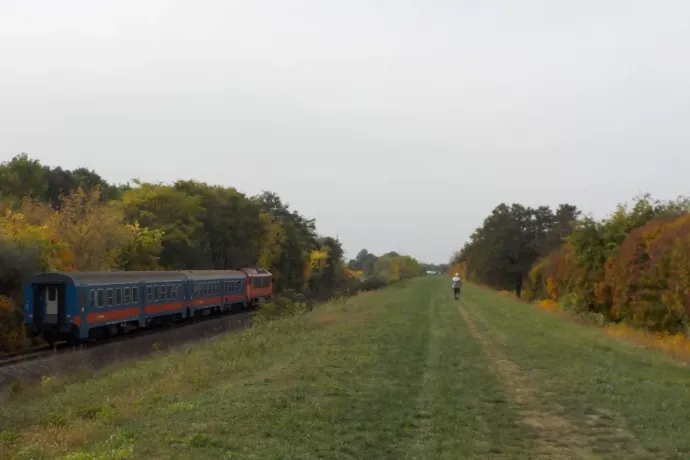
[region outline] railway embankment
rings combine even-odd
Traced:
[[[644,349],[485,289],[466,285],[459,301],[454,301],[446,277],[426,277],[323,305],[309,311],[268,321],[254,321],[252,327],[181,347],[63,379],[46,377],[39,387],[15,393],[3,404],[0,414],[0,458],[105,458],[109,459],[176,458],[440,458],[505,459],[552,458],[613,459],[683,459],[690,455],[689,425],[690,371],[661,352]]]

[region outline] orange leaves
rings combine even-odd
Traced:
[[[647,348],[660,350],[673,357],[690,363],[690,338],[680,333],[673,334],[666,332],[660,332],[652,333],[621,324],[606,326],[604,330],[607,334],[627,340],[641,345]]]
[[[597,293],[598,300],[610,303],[612,319],[624,319],[637,326],[647,327],[656,330],[665,330],[676,331],[683,328],[682,323],[687,313],[690,313],[688,292],[690,288],[690,215],[686,214],[673,218],[666,217],[653,220],[629,233],[614,257],[607,261],[604,278]]]
[[[454,276],[455,273],[459,273],[460,278],[464,280],[468,279],[467,278],[467,267],[465,262],[464,262],[453,265],[449,268],[448,273],[450,276]]]
[[[5,296],[0,296],[0,311],[9,312],[13,312],[15,308],[14,304],[11,299]]]
[[[536,304],[538,308],[551,312],[558,312],[562,311],[562,309],[558,302],[557,302],[553,299],[543,299]]]

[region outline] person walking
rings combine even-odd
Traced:
[[[457,300],[459,297],[460,292],[462,284],[461,277],[460,279],[459,273],[455,273],[455,275],[452,279],[452,287],[454,295],[454,299]]]

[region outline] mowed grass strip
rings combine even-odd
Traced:
[[[545,408],[559,408],[560,415],[571,421],[581,435],[591,440],[592,450],[605,458],[635,459],[640,458],[690,459],[690,370],[660,352],[640,348],[633,344],[610,337],[595,328],[574,324],[560,317],[478,287],[467,286],[463,301],[481,331],[495,343],[507,357],[529,376],[540,391],[540,398]]]
[[[516,404],[487,364],[479,342],[473,338],[466,324],[458,315],[457,306],[449,294],[447,285],[439,288],[436,280],[430,282],[422,281],[433,288],[432,300],[428,309],[431,334],[429,341],[424,383],[417,405],[417,416],[421,421],[418,437],[411,437],[406,453],[397,458],[440,459],[523,459],[533,458],[533,431],[528,427],[519,423]]]
[[[443,287],[443,291],[436,280],[419,280],[321,307],[305,315],[273,321],[205,343],[192,351],[172,353],[101,373],[97,378],[78,377],[71,382],[51,381],[41,390],[17,397],[2,408],[0,415],[0,458],[126,459],[131,458],[175,459],[266,458],[529,458],[530,444],[517,420],[513,405],[483,359],[477,342],[472,338]]]

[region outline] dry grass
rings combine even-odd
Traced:
[[[658,333],[653,333],[633,328],[624,324],[604,326],[604,330],[607,334],[648,348],[662,351],[669,356],[682,362],[690,363],[690,338],[682,334]]]

